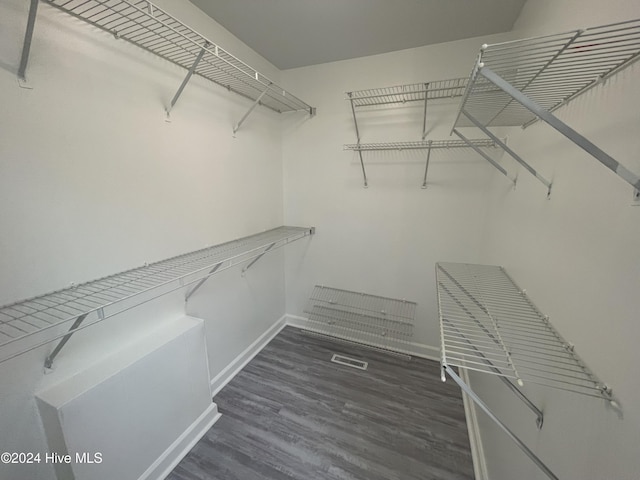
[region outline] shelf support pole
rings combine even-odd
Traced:
[[[478,396],[455,372],[452,368],[447,365],[442,366],[446,372],[475,403],[503,430],[530,459],[552,480],[559,480],[557,476],[517,437],[489,408]]]
[[[30,5],[27,22],[23,46],[20,63],[18,70],[18,79],[21,85],[22,86],[26,84],[26,70],[28,63],[36,19],[39,0],[31,0]]]
[[[196,69],[203,57],[209,44],[210,43],[206,42],[202,48],[191,66],[188,71],[187,74],[178,89],[171,101],[170,106],[166,110],[167,116],[168,116],[178,100],[182,93],[184,89],[190,80]]]
[[[352,92],[349,92],[348,94],[350,101],[352,113],[356,131],[358,149],[357,149],[363,175],[364,184],[364,188],[368,188],[368,182],[365,168],[363,160],[362,152],[359,147],[361,142],[357,120],[354,103],[353,104]]]
[[[477,127],[490,138],[506,152],[526,169],[530,173],[547,187],[547,196],[550,196],[552,183],[547,180],[525,161],[514,151],[509,147],[473,116],[463,109],[462,113]]]
[[[487,67],[481,66],[480,72],[484,77],[513,98],[524,107],[533,113],[596,159],[631,185],[636,189],[640,189],[640,177],[626,168],[609,155],[583,136],[556,117],[513,86]]]
[[[455,134],[477,153],[490,163],[492,165],[505,176],[515,184],[516,183],[515,179],[511,179],[508,174],[506,170],[487,154],[478,147],[472,143],[472,142],[456,129],[454,127],[453,132]]]
[[[428,99],[429,87],[429,83],[424,83],[425,89],[424,110],[423,119],[422,140],[426,139],[427,133],[427,109]]]
[[[268,91],[270,87],[270,83],[263,92],[257,98],[249,109],[240,120],[235,126],[234,125],[233,132],[234,136],[236,133],[247,118],[252,112],[255,108],[260,102],[263,97]]]
[[[267,253],[276,245],[276,241],[275,243],[270,244],[263,252],[253,259],[252,259],[250,263],[242,269],[241,273],[244,275],[245,272],[250,268]]]
[[[51,369],[53,365],[54,360],[59,353],[69,340],[81,324],[84,321],[88,314],[84,314],[76,318],[76,319],[70,328],[67,333],[56,346],[49,356],[45,359],[45,369]]]
[[[428,188],[427,187],[427,177],[430,160],[431,150],[431,146],[432,142],[430,139],[428,142],[428,147],[427,156],[424,175],[422,187],[424,189]],[[426,100],[425,102],[425,111],[426,109]]]
[[[200,280],[193,286],[189,289],[185,295],[185,302],[209,279],[211,275],[212,275],[221,267],[224,262],[220,262],[213,267],[208,273],[205,277]]]

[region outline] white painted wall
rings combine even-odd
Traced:
[[[631,207],[632,188],[594,159],[547,126],[537,124],[523,131],[516,129],[510,133],[510,144],[537,169],[554,183],[551,199],[545,200],[545,187],[521,170],[517,191],[511,191],[497,176],[493,185],[482,255],[483,262],[504,265],[535,302],[600,378],[612,386],[623,406],[624,419],[602,401],[528,385],[524,389],[545,412],[545,423],[542,432],[536,431],[533,415],[495,379],[480,375],[471,375],[472,385],[489,404],[534,450],[560,479],[636,479],[640,468],[640,386],[636,369],[640,361],[637,293],[640,289],[640,207]],[[640,172],[639,150],[640,66],[636,64],[557,112],[558,116],[635,172]],[[565,0],[561,1],[528,1],[516,26],[522,36],[536,35],[621,21],[640,17],[640,3],[630,1],[602,2]],[[491,479],[539,479],[546,478],[484,415],[480,414],[482,435]]]
[[[194,76],[172,113],[172,123],[165,122],[164,110],[183,79],[185,71],[51,8],[44,1],[40,4],[27,75],[33,90],[19,89],[16,79],[29,3],[23,0],[6,0],[0,3],[0,192],[0,305],[151,262],[283,224],[282,189],[281,116],[258,107],[233,139],[232,128],[252,102]],[[184,293],[178,292],[76,334],[58,357],[54,374],[44,376],[42,366],[52,344],[0,365],[0,451],[46,451],[46,442],[35,403],[34,392],[68,378],[119,347],[145,335],[152,327],[185,314]],[[235,278],[232,288],[225,283],[226,301],[200,293],[193,299],[206,322],[213,321],[224,332],[234,331],[224,341],[224,355],[220,355],[218,331],[207,326],[207,341],[213,353],[210,368],[213,375],[226,365],[227,359],[240,353],[284,313],[282,256],[261,260],[242,280],[238,268],[220,275]],[[161,0],[158,4],[278,82],[279,71],[185,0]],[[54,473],[50,465],[26,467],[0,465],[0,478],[53,479]]]
[[[600,377],[611,384],[625,407],[623,420],[601,401],[527,386],[526,391],[546,412],[544,431],[537,433],[532,415],[492,377],[472,375],[472,384],[561,478],[637,478],[638,464],[640,388],[633,372],[640,359],[634,344],[639,335],[634,295],[640,288],[639,222],[640,207],[631,207],[631,187],[569,142],[543,125],[507,131],[510,144],[555,183],[552,200],[546,200],[544,187],[522,170],[515,192],[503,177],[474,156],[436,161],[430,172],[431,186],[425,191],[418,188],[422,172],[419,155],[384,153],[364,156],[371,187],[364,190],[356,154],[341,151],[343,143],[355,143],[355,133],[344,91],[468,75],[480,45],[510,38],[508,34],[499,38],[470,40],[282,72],[283,82],[317,105],[321,114],[310,122],[285,122],[283,150],[284,168],[285,221],[289,223],[313,224],[319,229],[310,249],[287,253],[287,312],[300,316],[314,283],[415,300],[419,303],[417,341],[438,347],[437,317],[433,265],[440,260],[504,264]],[[640,171],[637,85],[640,68],[636,65],[561,111],[559,115],[635,171]],[[639,17],[638,2],[529,1],[513,36],[544,34]],[[535,466],[481,414],[479,415],[491,479],[543,478]],[[359,116],[362,141],[419,139],[419,112],[403,107]],[[430,138],[446,138],[453,118],[451,108],[432,113],[440,119]]]
[[[476,38],[452,43],[284,71],[282,82],[318,107],[318,116],[310,120],[285,119],[283,143],[285,223],[316,225],[317,232],[308,251],[287,251],[287,313],[302,316],[306,300],[316,283],[418,302],[415,341],[437,347],[439,340],[434,273],[434,263],[441,260],[475,261],[478,257],[485,221],[488,188],[493,167],[470,150],[433,152],[431,160],[427,190],[421,189],[426,151],[363,153],[370,186],[365,190],[357,153],[343,150],[343,144],[356,143],[356,134],[345,92],[376,87],[468,76],[479,46],[492,38]],[[420,140],[422,129],[422,104],[357,111],[362,142]],[[448,139],[459,99],[430,103],[428,117],[431,139]]]

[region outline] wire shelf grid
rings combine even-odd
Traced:
[[[461,148],[468,148],[471,146],[466,141],[460,140],[435,140],[431,141],[416,141],[394,142],[361,143],[359,144],[344,144],[344,150],[361,151],[402,150],[419,150],[438,149]],[[474,146],[481,148],[492,148],[497,147],[496,143],[490,139],[472,139],[468,141]]]
[[[97,314],[93,320],[82,327],[88,326],[148,300],[147,296],[153,294],[157,296],[170,292],[207,278],[214,273],[258,257],[265,253],[312,234],[313,230],[308,228],[284,226],[208,248],[185,254],[65,289],[13,303],[0,307],[0,362],[4,361],[55,340],[67,334],[59,332],[59,327],[79,318],[92,314]],[[37,335],[37,344],[22,344],[22,340]]]
[[[110,33],[188,70],[196,61],[202,51],[203,55],[194,72],[199,75],[238,94],[255,101],[266,91],[260,100],[261,104],[277,112],[298,111],[302,110],[311,112],[313,107],[278,86],[265,76],[147,0],[49,0],[47,3],[73,16]]]
[[[437,263],[436,274],[440,315],[442,366],[453,366],[514,379],[521,385],[526,381],[590,396],[609,398],[607,388],[586,366],[571,346],[559,334],[544,315],[539,311],[502,268],[497,266],[453,263]]]
[[[552,35],[483,46],[467,86],[460,109],[468,112],[485,126],[527,126],[537,120],[536,116],[480,74],[478,70],[486,66],[548,111],[552,112],[631,64],[640,58],[640,19],[620,23]],[[471,122],[463,115],[459,115],[454,127],[472,126]]]
[[[353,107],[358,107],[404,103],[439,99],[454,98],[462,96],[466,86],[467,78],[454,78],[445,80],[378,88],[349,92],[346,100],[353,100]]]
[[[403,344],[410,341],[413,335],[416,304],[409,301],[338,289],[330,287],[316,285],[304,311],[308,314],[312,329],[318,333],[365,345],[392,351]]]

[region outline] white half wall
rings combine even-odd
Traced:
[[[155,464],[179,462],[183,452],[174,445],[177,438],[188,436],[193,444],[218,418],[217,408],[212,402],[204,334],[204,325],[201,319],[182,317],[150,332],[147,336],[71,377],[37,394],[38,403],[48,441],[48,452],[71,457],[69,462],[54,463],[58,478],[95,480],[116,478],[134,480],[159,478],[161,473],[152,468]]]

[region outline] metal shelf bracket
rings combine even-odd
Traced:
[[[640,176],[630,171],[601,149],[545,109],[540,106],[526,95],[514,87],[508,82],[494,72],[490,68],[481,65],[479,72],[483,76],[514,99],[524,107],[555,129],[630,184],[636,189],[640,189]]]
[[[359,146],[361,142],[355,109],[353,97],[353,93],[348,91],[348,95],[350,102],[356,133],[357,139],[357,145]],[[363,160],[362,151],[358,149],[358,153],[362,171],[363,176],[364,188],[368,188],[368,182],[365,168]]]
[[[31,46],[35,25],[39,0],[31,0],[29,10],[23,46],[20,63],[18,70],[18,82],[20,87],[25,88],[31,88],[26,79],[26,71],[28,64]]]
[[[526,444],[509,429],[489,408],[478,396],[456,373],[452,368],[447,365],[443,365],[443,369],[460,387],[472,400],[477,405],[506,433],[527,456],[552,480],[559,480],[557,476],[528,448]]]
[[[429,145],[427,151],[427,156],[423,181],[422,186],[421,188],[426,189],[427,187],[427,179],[429,164],[430,163],[431,149],[432,142],[431,140],[427,142]],[[426,100],[425,102],[425,119],[426,117]]]
[[[205,42],[204,46],[203,46],[198,55],[189,69],[184,79],[171,101],[169,107],[167,107],[166,112],[167,117],[169,117],[172,110],[195,71],[198,65],[202,59],[207,50],[209,46],[209,42]],[[150,3],[149,9],[152,8]]]
[[[511,180],[515,186],[516,182],[515,178],[510,178],[506,170],[487,154],[484,152],[461,133],[456,129],[454,127],[453,132],[457,136],[462,140],[471,148],[483,158],[486,160],[505,176]]]
[[[461,113],[470,121],[484,133],[493,140],[507,153],[526,169],[530,173],[547,187],[547,197],[550,198],[552,183],[545,178],[540,174],[530,165],[525,161],[514,151],[496,136],[487,128],[467,111],[462,109]]]
[[[269,91],[271,84],[269,84],[255,100],[252,105],[249,109],[235,126],[234,125],[233,132],[234,136],[241,126],[252,112],[260,103],[265,94]]]
[[[250,261],[250,263],[245,266],[241,271],[241,275],[242,273],[243,277],[247,270],[248,270],[267,253],[274,247],[276,243],[275,242],[271,244],[262,252],[262,253]]]

